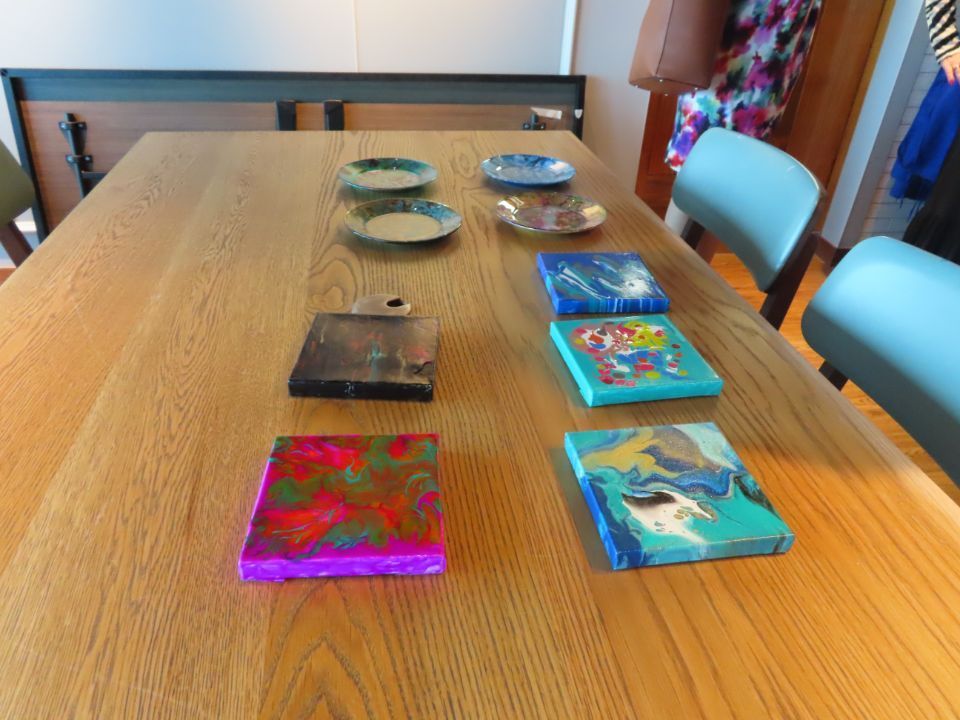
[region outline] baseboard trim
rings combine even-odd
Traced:
[[[16,224],[20,231],[25,235],[35,236],[37,231],[36,224],[34,221],[17,221]]]

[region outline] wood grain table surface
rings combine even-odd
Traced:
[[[358,718],[828,718],[940,718],[960,715],[960,511],[607,170],[572,134],[558,132],[156,133],[145,137],[0,290],[0,717],[194,718],[309,717]],[[236,563],[268,451],[276,434],[439,432],[449,567],[442,576],[299,580],[277,585],[239,582]],[[562,449],[564,432],[698,421],[717,422],[798,538],[788,554],[612,572]],[[553,314],[534,260],[542,250],[639,250],[672,299],[671,318],[727,382],[720,397],[587,408],[547,335]],[[291,399],[285,385],[314,312],[348,311],[355,297],[397,291],[418,313],[442,318],[435,399],[432,403]],[[422,192],[459,210],[464,227],[442,243],[415,247],[386,247],[356,239],[342,226],[345,211],[368,196],[340,185],[335,170],[346,161],[378,155],[412,156],[436,165],[440,179]],[[523,233],[497,221],[491,209],[504,190],[487,182],[478,164],[493,153],[540,152],[568,159],[579,169],[570,189],[601,201],[610,213],[605,225],[584,236],[553,238]]]

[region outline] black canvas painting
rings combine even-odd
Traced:
[[[410,317],[350,314],[317,314],[288,383],[290,396],[409,400],[428,401],[432,399],[439,334],[439,319],[434,317]]]

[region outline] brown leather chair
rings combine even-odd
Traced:
[[[31,181],[5,146],[0,142],[0,244],[18,267],[31,254],[32,248],[13,221],[19,215],[34,203],[34,189]]]

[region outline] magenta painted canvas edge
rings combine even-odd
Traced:
[[[427,555],[442,555],[444,546],[444,528],[441,515],[440,520],[440,542],[432,545],[418,545],[411,543],[407,543],[390,538],[385,546],[379,547],[367,544],[363,544],[349,548],[331,549],[324,548],[304,560],[336,560],[342,558],[351,559],[401,557],[415,557]],[[240,556],[240,563],[260,562],[257,558],[246,557],[246,546],[245,543]]]
[[[240,556],[238,560],[238,572],[242,580],[244,578],[243,567],[244,561],[243,557],[247,542],[247,538],[250,537],[253,526],[253,521],[260,505],[267,487],[267,480],[271,465],[270,460],[277,445],[277,441],[281,436],[276,436],[273,441],[268,454],[256,499],[253,505],[247,527],[243,537]]]
[[[341,577],[383,575],[423,575],[442,574],[446,569],[446,558],[444,552],[398,558],[385,558],[381,557],[361,558],[315,559],[295,561],[249,561],[240,563],[240,578],[245,581],[258,581],[281,582],[288,579],[327,577]]]

